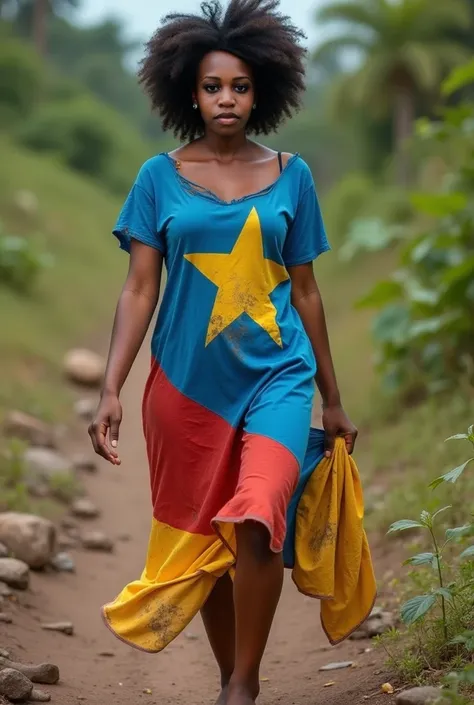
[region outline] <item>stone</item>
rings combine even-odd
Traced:
[[[0,648],[0,657],[3,658],[10,659],[10,652],[2,648]]]
[[[69,572],[73,573],[76,571],[76,567],[75,563],[73,559],[67,552],[61,552],[56,554],[51,561],[51,564],[54,569],[59,572]]]
[[[51,701],[51,695],[39,689],[34,688],[30,696],[29,700],[35,702],[47,702]]]
[[[71,636],[74,634],[74,625],[70,622],[56,622],[54,623],[41,624],[41,628],[45,630],[58,632]]]
[[[79,385],[96,388],[99,387],[103,380],[105,369],[105,361],[102,356],[90,350],[77,348],[72,350],[67,353],[64,359],[64,373],[69,380]]]
[[[0,657],[0,672],[6,668],[11,668],[22,673],[34,683],[47,684],[55,684],[59,681],[60,675],[58,666],[50,663],[42,663],[37,665],[29,664],[25,664],[14,662],[4,657]]]
[[[8,586],[14,588],[23,590],[28,588],[29,585],[30,573],[28,565],[22,561],[14,558],[0,558],[0,580]]]
[[[73,530],[75,531],[79,529],[79,525],[76,519],[67,515],[61,518],[61,527],[65,529],[66,531]]]
[[[23,674],[18,671],[11,668],[6,668],[0,672],[0,694],[6,697],[13,702],[27,701],[33,690],[33,683]]]
[[[56,551],[56,529],[53,523],[47,519],[30,514],[24,514],[16,512],[6,512],[0,514],[0,539],[7,547],[12,554],[32,568],[40,569],[49,564]]]
[[[1,542],[0,543],[0,558],[5,558],[9,556],[9,551],[7,547]]]
[[[89,532],[83,535],[82,539],[82,543],[83,547],[89,550],[100,551],[111,553],[114,549],[114,542],[101,531],[92,531],[94,532]]]
[[[435,687],[427,686],[422,687],[418,687],[399,693],[396,697],[396,705],[434,705],[442,696],[442,690]],[[447,704],[448,700],[444,698],[440,701],[440,705]]]
[[[12,624],[13,622],[13,620],[11,616],[3,612],[0,612],[0,623],[8,624]]]
[[[36,446],[51,448],[56,447],[56,440],[54,430],[51,426],[39,419],[19,411],[14,410],[7,413],[4,423],[4,431],[7,436],[18,438]]]
[[[100,516],[100,511],[89,498],[79,498],[74,500],[71,506],[71,511],[76,517],[84,519],[92,519],[96,518]]]
[[[12,591],[6,583],[2,581],[0,581],[0,597],[7,597],[7,598],[13,595]]]
[[[355,664],[351,661],[347,661],[349,662],[339,662],[331,663],[321,667],[319,670],[322,671],[330,671],[350,668]]]
[[[57,545],[60,552],[66,552],[71,549],[77,548],[78,544],[78,539],[68,536],[64,535],[60,535],[57,541]]]
[[[95,473],[98,469],[98,465],[95,459],[91,456],[87,454],[83,453],[79,453],[72,457],[72,465],[75,471],[85,471],[91,473]]]
[[[27,477],[27,483],[29,486],[39,482],[43,482],[47,485],[55,476],[68,477],[74,483],[75,475],[71,461],[56,451],[47,448],[35,447],[31,447],[26,450],[24,455]]]
[[[84,398],[77,401],[74,405],[74,410],[78,417],[85,421],[90,422],[94,419],[98,404],[97,399],[88,398]]]
[[[349,638],[353,640],[360,640],[373,638],[393,629],[396,625],[396,621],[393,614],[378,607],[374,607],[369,617]]]

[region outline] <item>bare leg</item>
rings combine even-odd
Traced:
[[[253,705],[259,693],[259,670],[276,609],[282,590],[284,568],[282,555],[272,552],[269,545],[270,538],[267,529],[257,522],[248,521],[236,526],[237,546],[237,558],[234,590],[235,622],[236,626],[235,665],[228,689],[226,705]]]
[[[232,581],[228,573],[217,581],[207,601],[202,609],[201,614],[211,647],[215,656],[220,670],[222,691],[216,705],[225,705],[229,682],[234,669],[235,649],[235,625]]]

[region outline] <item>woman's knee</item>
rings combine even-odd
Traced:
[[[242,552],[260,563],[267,563],[277,555],[271,550],[270,546],[271,540],[270,533],[267,527],[258,521],[248,520],[240,524],[236,525],[237,551],[238,555]]]

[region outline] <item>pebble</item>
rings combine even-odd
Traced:
[[[98,469],[98,465],[94,458],[88,454],[82,453],[78,453],[72,457],[72,462],[73,468],[77,471],[85,471],[91,473],[95,473]]]
[[[91,387],[98,387],[102,382],[105,370],[105,359],[91,350],[78,348],[69,351],[66,355],[63,362],[64,372],[67,378],[71,381],[84,386]]]
[[[70,549],[75,549],[78,545],[78,539],[74,538],[70,536],[59,536],[57,542],[58,547],[61,553]]]
[[[395,619],[391,612],[383,610],[381,607],[375,606],[368,618],[350,637],[351,640],[361,640],[373,638],[393,629],[396,625]]]
[[[39,702],[49,702],[51,699],[51,695],[39,689],[34,688],[30,696],[30,701]]]
[[[10,587],[23,590],[28,588],[29,585],[30,573],[28,565],[22,561],[14,558],[0,558],[0,581]]]
[[[9,556],[9,552],[6,546],[1,542],[0,543],[0,558],[6,558]]]
[[[23,701],[28,699],[32,692],[33,688],[33,683],[24,675],[18,671],[11,668],[6,668],[0,672],[0,695],[6,696],[9,700],[16,701]]]
[[[59,669],[56,665],[49,663],[42,663],[37,665],[17,663],[12,661],[7,657],[4,658],[0,657],[0,670],[7,668],[11,668],[18,671],[35,683],[48,684],[56,684],[59,680]]]
[[[442,694],[441,690],[434,687],[427,686],[423,687],[418,687],[399,693],[396,698],[396,705],[433,705],[439,699]],[[439,704],[447,703],[447,699],[443,699]]]
[[[50,631],[54,631],[66,634],[66,635],[71,636],[74,634],[74,625],[70,622],[59,622],[55,623],[41,624],[42,629]]]
[[[59,572],[68,572],[75,573],[76,569],[75,563],[73,559],[68,553],[64,552],[60,552],[54,556],[51,562],[52,567]]]
[[[82,540],[82,546],[88,550],[101,551],[109,553],[113,552],[114,548],[114,542],[101,531],[92,531],[94,532],[89,532],[83,535]]]
[[[0,623],[8,624],[12,624],[13,622],[13,620],[11,616],[3,612],[0,612]]]
[[[100,516],[100,511],[89,498],[78,498],[73,502],[71,506],[71,510],[72,514],[79,518],[88,519],[92,519],[96,518]]]
[[[11,597],[13,594],[13,592],[8,586],[5,582],[0,581],[0,596],[3,597]]]
[[[10,652],[2,648],[0,648],[0,656],[1,658],[10,659]]]
[[[41,420],[19,411],[14,410],[9,412],[6,416],[4,424],[4,430],[7,436],[18,438],[34,445],[49,448],[53,448],[57,445],[53,428]]]
[[[330,671],[343,669],[350,668],[354,665],[354,662],[349,661],[347,662],[339,662],[331,663],[327,665],[320,668],[319,670],[322,671]]]
[[[94,419],[95,413],[97,409],[98,403],[97,399],[88,398],[78,399],[74,405],[74,410],[78,417],[85,421],[90,422]]]
[[[10,551],[18,560],[22,561],[32,568],[39,569],[43,568],[50,563],[56,548],[56,528],[50,520],[31,514],[16,512],[5,512],[0,514],[0,538]]]

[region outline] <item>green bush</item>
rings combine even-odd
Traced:
[[[43,269],[51,264],[51,257],[40,250],[35,242],[30,239],[4,233],[0,224],[0,284],[23,294],[29,293],[33,288],[39,274]]]
[[[10,38],[2,39],[0,46],[0,124],[6,126],[19,118],[23,118],[31,114],[40,96],[44,82],[44,73],[42,65],[33,49],[24,43]]]

